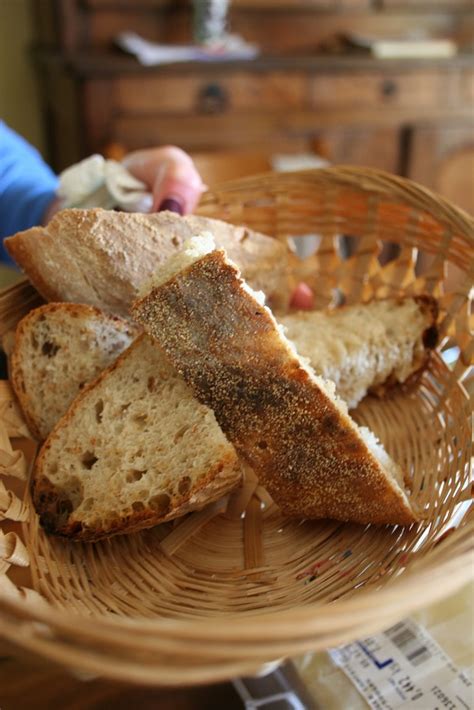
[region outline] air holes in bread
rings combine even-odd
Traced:
[[[148,418],[148,415],[144,413],[140,414],[138,414],[134,415],[132,420],[138,425],[138,426],[143,428],[147,422]]]
[[[93,452],[87,451],[83,454],[81,461],[82,465],[88,470],[91,470],[92,468],[98,460],[98,459]]]
[[[49,341],[45,341],[42,346],[41,350],[42,354],[50,358],[55,356],[59,350],[60,346],[53,342]]]
[[[262,441],[257,442],[257,445],[259,449],[263,450],[267,449],[268,445],[266,441],[264,440],[260,440]]]
[[[129,483],[140,481],[143,476],[147,473],[146,469],[144,470],[132,469],[127,473],[126,477],[126,481]]]
[[[104,403],[101,399],[96,402],[95,406],[95,410],[96,420],[98,424],[102,423],[102,417],[103,415]]]
[[[189,491],[191,487],[191,479],[189,476],[185,476],[179,481],[178,486],[178,490],[181,495],[186,495]]]
[[[164,493],[156,495],[149,499],[148,503],[151,508],[160,515],[165,515],[169,510],[171,505],[171,501],[170,496]]]
[[[139,512],[145,510],[145,506],[142,502],[138,501],[136,501],[132,503],[132,510],[135,512]]]

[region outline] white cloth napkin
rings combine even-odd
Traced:
[[[147,186],[130,174],[122,164],[116,161],[104,159],[101,155],[95,154],[68,168],[60,174],[57,195],[61,200],[63,208],[82,208],[101,207],[105,209],[119,208],[129,212],[150,212],[153,201],[152,195],[147,191]]]

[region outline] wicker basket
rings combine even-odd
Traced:
[[[357,526],[330,521],[298,522],[283,519],[266,492],[251,475],[232,497],[185,518],[135,535],[119,537],[93,545],[65,543],[42,533],[24,490],[27,470],[35,452],[6,382],[0,391],[0,514],[5,519],[0,536],[0,634],[11,643],[73,668],[119,679],[159,685],[204,683],[251,673],[269,661],[306,651],[327,648],[388,626],[414,610],[453,592],[472,575],[471,434],[468,372],[474,345],[469,330],[469,293],[473,279],[474,223],[468,216],[414,183],[376,171],[352,168],[333,168],[299,173],[262,175],[229,183],[203,197],[199,213],[247,225],[282,239],[310,234],[320,235],[318,250],[299,264],[300,276],[314,288],[318,307],[329,304],[335,296],[348,302],[403,293],[432,293],[440,299],[442,343],[415,391],[398,391],[386,400],[366,398],[355,412],[356,420],[373,428],[393,456],[410,472],[414,497],[427,509],[429,523],[408,528]],[[26,282],[4,293],[0,301],[0,320],[4,334],[39,298]],[[399,244],[399,257],[382,267],[378,258],[382,241]],[[451,366],[446,365],[440,351],[449,345],[455,357]],[[456,270],[451,282],[444,277],[449,264]],[[420,249],[425,253],[421,266],[414,267]],[[350,243],[351,257],[340,248]]]

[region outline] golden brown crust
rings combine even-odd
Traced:
[[[115,519],[107,526],[90,527],[73,517],[73,504],[66,492],[56,486],[45,476],[33,477],[31,483],[31,495],[35,509],[39,516],[40,524],[47,533],[79,542],[93,542],[120,534],[129,534],[164,523],[197,510],[219,499],[238,486],[242,478],[240,466],[229,455],[228,460],[224,458],[214,466],[200,482],[199,488],[194,488],[191,495],[184,495],[174,500],[172,510],[164,515],[149,507],[145,507],[141,510]]]
[[[364,523],[408,525],[417,519],[402,491],[392,484],[355,429],[282,341],[270,313],[242,288],[237,269],[227,261],[222,251],[215,251],[202,258],[134,304],[132,314],[156,340],[191,387],[199,400],[212,408],[221,427],[244,461],[248,463],[285,513],[300,517],[320,518],[325,517]]]
[[[46,241],[46,229],[42,227],[33,227],[33,228],[17,234],[4,240],[5,247],[12,258],[28,276],[29,280],[43,298],[47,301],[62,301],[56,289],[54,280],[45,281],[41,267],[42,261],[42,251],[43,246]]]
[[[88,393],[109,377],[110,373],[119,368],[123,360],[133,356],[133,352],[140,348],[141,339],[148,337],[142,333],[117,359],[110,367],[105,370],[92,382],[86,385],[64,416],[56,425],[43,445],[35,461],[30,483],[31,497],[42,526],[49,533],[74,540],[91,542],[118,534],[130,533],[168,521],[192,511],[197,510],[218,499],[237,486],[241,482],[242,473],[234,452],[222,457],[207,474],[200,479],[198,485],[194,485],[190,492],[173,500],[172,509],[163,514],[149,507],[112,521],[108,527],[87,527],[80,521],[74,519],[72,503],[66,492],[54,485],[44,473],[45,461],[54,440],[60,430],[70,425],[75,413]]]
[[[285,307],[289,300],[291,288],[290,264],[295,258],[287,246],[276,240],[246,228],[207,218],[192,216],[181,217],[169,212],[146,215],[114,212],[100,209],[69,209],[57,213],[46,227],[36,227],[17,234],[4,240],[7,250],[45,300],[87,303],[126,317],[131,301],[137,296],[139,288],[170,255],[180,250],[187,239],[204,230],[212,232],[219,246],[226,248],[256,288],[262,288],[278,307]]]
[[[35,439],[39,441],[43,438],[32,413],[33,409],[30,396],[25,385],[25,364],[23,358],[23,339],[30,337],[32,327],[37,320],[57,312],[62,312],[66,309],[68,313],[79,318],[100,318],[112,323],[119,329],[131,332],[135,330],[134,326],[120,318],[103,312],[97,308],[82,304],[49,303],[31,311],[17,324],[13,349],[9,361],[9,378],[16,396],[18,400],[30,432]]]

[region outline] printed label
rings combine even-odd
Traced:
[[[402,708],[425,710],[472,710],[474,706],[473,684],[467,673],[460,671],[426,630],[411,618],[399,623],[380,634],[365,638],[329,652],[334,663],[344,671],[374,710],[395,710]],[[465,633],[472,633],[467,628]]]

